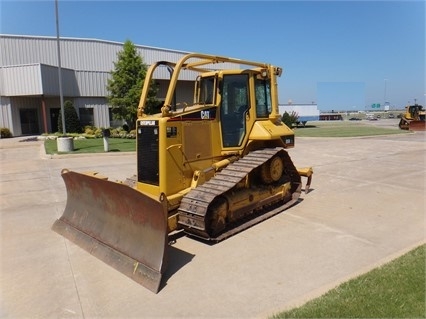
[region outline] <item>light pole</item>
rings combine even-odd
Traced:
[[[386,104],[387,100],[387,79],[384,79],[384,105]]]
[[[57,44],[58,66],[59,90],[60,99],[61,113],[62,126],[63,132],[63,137],[57,137],[57,148],[58,152],[70,152],[74,150],[74,145],[72,137],[66,137],[65,116],[63,97],[62,85],[61,62],[60,46],[59,33],[59,25],[58,4],[58,0],[55,0],[56,25],[57,37]]]
[[[58,0],[55,0],[55,5],[56,23],[57,43],[58,68],[59,88],[60,102],[61,112],[61,116],[63,132],[63,135],[66,135],[64,107],[63,97],[62,82],[61,61],[60,45],[59,34],[59,23],[58,4]]]

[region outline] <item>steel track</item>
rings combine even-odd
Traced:
[[[247,155],[229,165],[204,184],[190,191],[182,200],[178,210],[179,214],[179,223],[184,229],[187,234],[214,241],[220,241],[254,225],[282,211],[295,204],[300,196],[301,188],[301,178],[287,152],[282,148],[277,147],[253,151]],[[230,199],[238,184],[273,157],[278,154],[284,159],[284,173],[291,184],[291,188],[290,193],[284,198],[268,204],[260,209],[252,210],[248,216],[238,221],[228,225],[225,231],[214,237],[209,234],[207,227],[208,211],[214,200],[223,195]],[[260,185],[266,188],[269,185]]]

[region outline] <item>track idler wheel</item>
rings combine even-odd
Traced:
[[[283,161],[280,156],[274,156],[274,157],[263,165],[262,164],[261,171],[261,177],[262,181],[266,184],[272,184],[270,183],[276,182],[280,179],[283,173],[284,169],[284,165]]]

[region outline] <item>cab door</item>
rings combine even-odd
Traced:
[[[236,147],[240,146],[246,134],[246,123],[245,119],[248,111],[249,101],[249,74],[224,74],[222,82],[222,93],[220,113],[222,136],[222,143],[223,147]]]

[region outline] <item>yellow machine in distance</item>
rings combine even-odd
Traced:
[[[161,279],[167,264],[167,246],[172,235],[179,232],[208,241],[220,241],[284,210],[297,202],[302,189],[301,176],[308,177],[305,192],[309,189],[313,171],[311,167],[300,169],[295,167],[286,150],[294,146],[294,132],[282,123],[278,108],[277,77],[281,75],[283,69],[268,64],[203,54],[194,53],[183,56],[177,63],[162,61],[152,64],[147,72],[138,109],[137,132],[137,176],[133,187],[94,176],[63,170],[62,174],[67,190],[67,203],[63,215],[53,224],[53,229],[155,293],[160,289]],[[161,112],[152,116],[144,113],[154,73],[164,67],[172,71]],[[177,102],[186,94],[178,84],[178,78],[184,73],[194,75],[193,102]],[[232,69],[218,67],[232,65]]]
[[[410,105],[405,107],[405,112],[402,116],[399,125],[400,129],[416,131],[422,131],[426,130],[426,126],[425,115],[426,113],[422,105],[414,104],[416,105]]]

